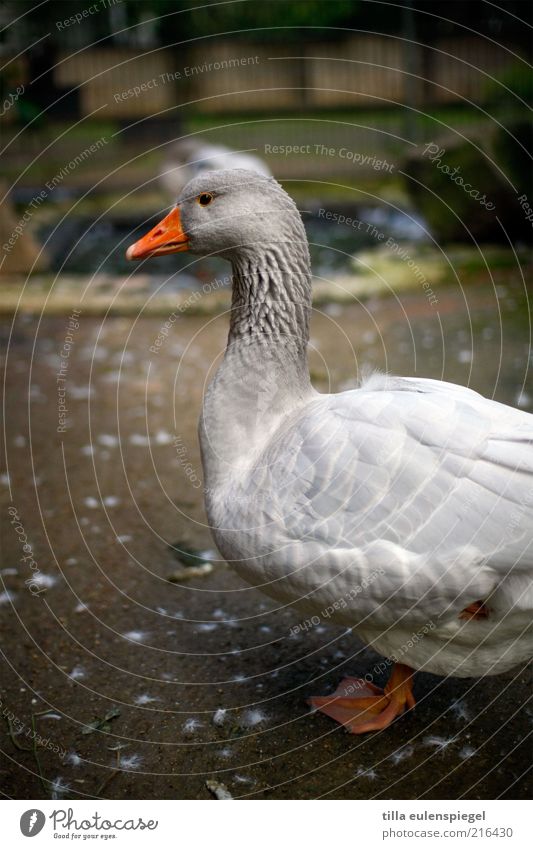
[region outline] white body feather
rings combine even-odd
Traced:
[[[428,672],[461,676],[499,674],[532,655],[533,567],[533,416],[484,398],[469,389],[441,382],[374,375],[358,389],[336,395],[314,394],[293,410],[263,412],[253,441],[247,432],[244,466],[231,461],[225,481],[208,493],[208,513],[218,547],[244,578],[281,602],[292,602],[305,613],[328,612],[328,619],[352,627],[381,653]],[[461,611],[475,600],[485,600],[490,609],[489,619],[470,621],[458,618]],[[233,434],[246,417],[242,409],[224,427]],[[221,442],[216,451],[221,462]],[[211,450],[204,445],[206,459]]]

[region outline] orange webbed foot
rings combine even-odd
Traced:
[[[488,618],[490,612],[488,606],[482,601],[476,601],[465,608],[459,615],[459,619],[472,620],[482,620]]]
[[[351,677],[343,679],[334,693],[328,696],[309,698],[308,703],[313,707],[346,727],[350,733],[358,734],[385,728],[398,716],[415,705],[415,701],[412,692],[413,669],[402,664],[396,664],[387,685],[382,689],[365,680]]]

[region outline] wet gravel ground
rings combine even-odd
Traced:
[[[0,785],[5,796],[20,798],[214,798],[205,781],[221,781],[235,798],[525,798],[531,792],[526,775],[531,758],[530,675],[525,669],[485,680],[443,679],[422,673],[415,678],[416,708],[383,732],[354,738],[323,715],[309,713],[306,696],[330,692],[344,674],[364,674],[382,659],[326,620],[292,638],[289,630],[302,619],[290,608],[280,609],[257,590],[246,585],[216,558],[203,512],[196,424],[205,380],[225,345],[226,319],[179,317],[154,354],[152,348],[166,318],[84,318],[82,305],[78,328],[69,327],[68,318],[24,317],[3,324],[7,345],[6,471],[2,478],[1,663]],[[314,383],[324,391],[352,386],[357,365],[364,361],[402,373],[452,379],[530,409],[532,390],[522,383],[528,354],[528,326],[524,302],[516,292],[476,287],[467,298],[452,289],[441,296],[437,310],[421,295],[357,306],[323,308],[313,316],[311,366]],[[167,579],[181,567],[173,542],[181,549],[208,552],[214,570],[172,584]],[[57,433],[59,387],[65,387],[68,424],[65,433]],[[65,382],[57,384],[61,356],[70,333]]]

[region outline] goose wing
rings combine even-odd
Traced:
[[[471,602],[494,595],[496,605],[533,607],[530,578],[533,567],[533,415],[493,402],[466,388],[431,380],[376,378],[357,390],[318,398],[273,441],[255,483],[273,493],[266,517],[266,527],[281,529],[277,556],[292,566],[292,579],[302,590],[311,585],[323,588],[323,601],[365,583],[358,600],[362,615],[374,615],[378,609],[380,621],[415,609],[423,619],[429,615],[454,616]]]

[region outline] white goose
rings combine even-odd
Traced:
[[[504,672],[532,655],[533,565],[533,416],[487,399],[468,388],[438,381],[373,375],[353,391],[321,395],[311,387],[306,356],[311,299],[309,254],[305,231],[295,204],[275,180],[239,170],[201,173],[185,187],[170,215],[126,252],[130,260],[187,250],[199,255],[220,254],[232,262],[233,294],[230,330],[225,356],[205,396],[199,430],[205,478],[207,514],[217,547],[239,574],[276,599],[294,604],[306,614],[333,614],[334,621],[352,627],[365,642],[396,663],[384,691],[362,679],[346,678],[333,695],[310,698],[311,704],[355,733],[384,728],[413,703],[412,670],[424,670],[442,675],[481,676]]]

